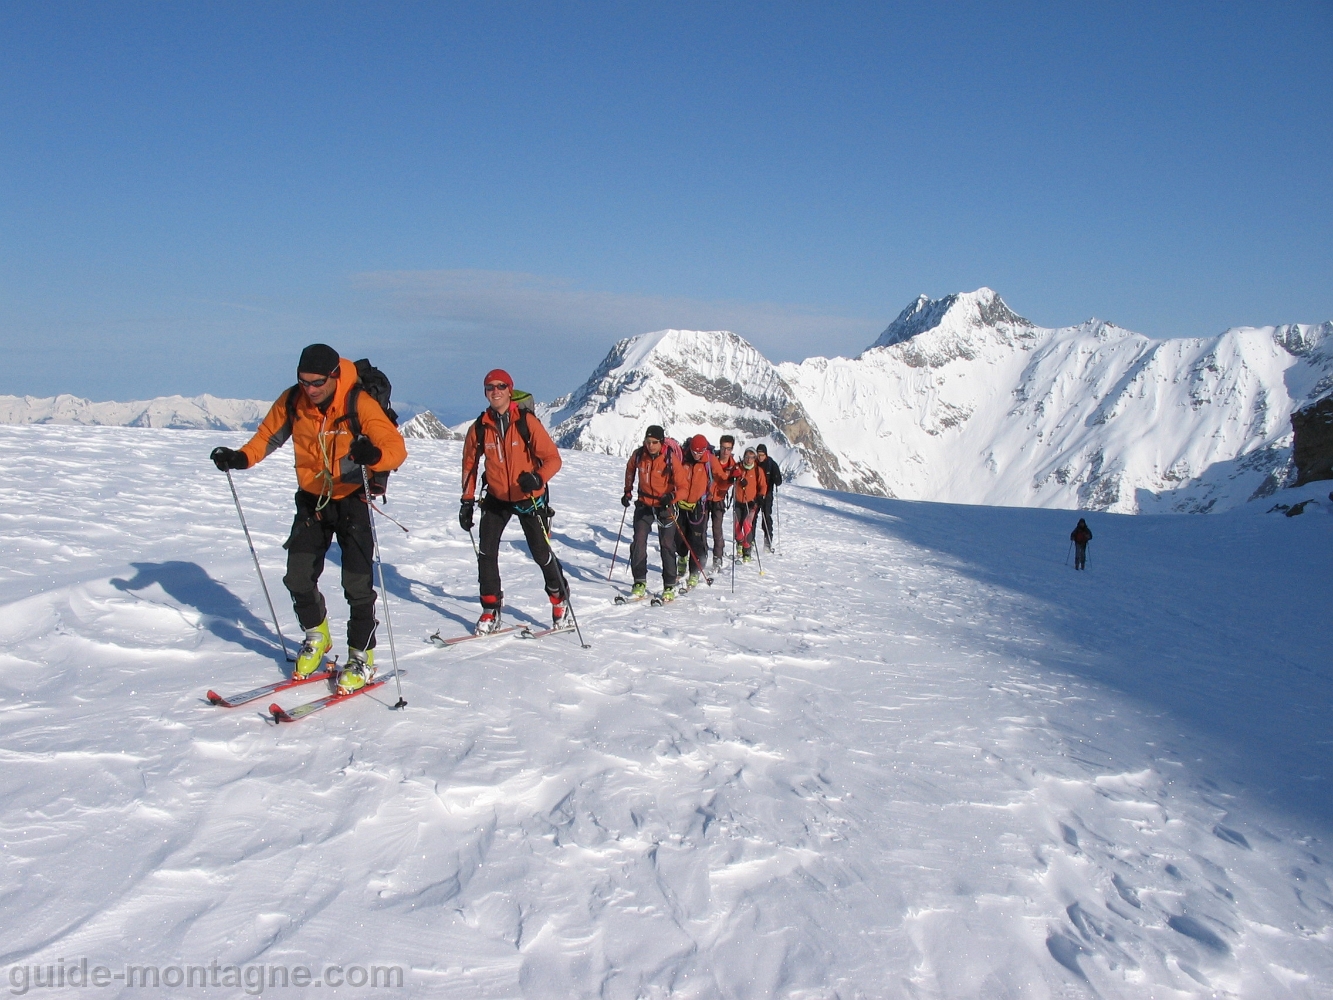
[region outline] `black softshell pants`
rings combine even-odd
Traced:
[[[550,595],[566,595],[568,591],[561,570],[548,542],[541,517],[535,514],[518,514],[509,504],[488,500],[483,502],[479,528],[478,559],[479,587],[483,609],[493,608],[502,603],[503,596],[498,561],[498,550],[502,535],[512,517],[517,515],[533,559],[542,571],[546,592]]]
[[[332,501],[317,511],[318,497],[305,491],[295,493],[296,514],[288,540],[284,545],[288,552],[286,576],[283,581],[292,598],[294,610],[303,629],[314,629],[327,618],[326,602],[318,587],[327,552],[336,536],[340,548],[342,587],[351,613],[346,627],[349,648],[364,650],[374,648],[376,625],[374,610],[377,595],[373,583],[373,537],[369,509],[361,489],[346,498]]]
[[[705,568],[699,561],[707,559],[706,532],[708,517],[706,502],[701,500],[693,510],[677,508],[677,522],[679,542],[678,555],[689,557],[689,566],[692,573],[702,574]]]
[[[635,506],[633,523],[634,533],[630,551],[630,562],[633,579],[637,583],[646,581],[648,570],[647,544],[654,522],[658,525],[659,544],[664,586],[674,587],[677,581],[677,542],[675,525],[671,522],[669,512],[661,507],[653,507],[638,501]]]
[[[725,556],[726,538],[724,532],[724,522],[726,510],[726,500],[708,500],[708,512],[711,523],[711,529],[713,541],[713,558],[720,560]]]
[[[1087,542],[1081,542],[1075,541],[1074,562],[1074,569],[1081,570],[1085,569],[1086,564]]]
[[[771,549],[774,534],[773,513],[774,492],[771,488],[758,502],[763,535],[767,545]]]

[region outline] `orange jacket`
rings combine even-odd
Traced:
[[[687,457],[683,464],[678,477],[682,483],[677,493],[677,500],[690,504],[695,504],[705,499],[709,491],[709,469],[713,462],[711,455],[702,460],[694,461]]]
[[[347,415],[347,398],[357,379],[355,363],[342,357],[339,367],[338,386],[323,412],[298,389],[290,389],[276,400],[254,435],[241,449],[252,467],[282,446],[288,439],[292,439],[298,484],[306,492],[342,499],[363,488],[362,467],[351,461],[347,453],[353,438]],[[406,442],[371,394],[362,390],[358,395],[358,415],[363,433],[382,453],[380,461],[368,467],[372,473],[397,470],[407,458]],[[294,419],[288,423],[287,394],[294,391],[298,393]]]
[[[626,467],[624,493],[632,493],[636,474],[639,488],[638,500],[648,506],[655,507],[661,506],[661,497],[670,492],[679,497],[684,485],[680,460],[670,460],[670,475],[668,475],[668,450],[665,444],[654,459],[649,455],[645,447],[639,446],[631,456]]]
[[[750,503],[763,496],[767,491],[767,478],[762,469],[756,464],[753,468],[747,469],[743,466],[738,466],[734,498],[735,503]]]
[[[536,462],[516,424],[520,412],[517,404],[511,402],[502,439],[496,415],[489,407],[483,414],[485,463],[484,477],[489,497],[508,503],[521,503],[529,497],[518,485],[519,476],[525,472],[536,472],[545,486],[561,467],[562,462],[557,448],[539,419],[530,410],[524,414]],[[464,500],[474,500],[481,449],[474,426],[465,433],[462,464],[462,496]]]
[[[728,458],[725,463],[715,453],[710,459],[712,466],[713,484],[709,497],[710,501],[720,502],[724,501],[735,477],[737,471],[740,467],[734,458]]]

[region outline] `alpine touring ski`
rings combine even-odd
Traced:
[[[470,634],[445,638],[441,637],[438,631],[427,638],[428,642],[440,648],[445,648],[465,642],[505,635],[519,630],[521,626],[513,625],[504,627],[494,631],[480,634]]]
[[[292,677],[265,685],[234,695],[222,696],[210,689],[205,696],[212,705],[224,707],[235,707],[278,692],[313,682],[330,679],[337,675],[336,663],[333,667],[322,667],[306,677],[300,678]]]
[[[537,639],[546,637],[553,634],[567,632],[571,633],[576,632],[572,623],[535,630],[530,627],[525,627],[520,630],[520,638],[527,639]]]
[[[330,706],[366,693],[378,688],[397,675],[398,671],[391,671],[384,675],[378,676],[362,687],[347,693],[333,693],[287,710],[274,703],[269,706],[269,713],[275,723],[294,722]]]

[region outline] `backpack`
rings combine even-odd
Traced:
[[[354,438],[362,436],[362,427],[359,415],[359,396],[363,391],[376,401],[394,426],[398,426],[398,415],[391,405],[392,386],[387,376],[367,359],[360,359],[355,362],[357,381],[348,393],[345,419]],[[386,497],[389,472],[369,472],[371,495]],[[301,388],[299,382],[288,391],[286,399],[286,408],[289,427],[294,422],[297,402]]]

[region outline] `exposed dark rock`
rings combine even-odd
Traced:
[[[1297,474],[1294,487],[1313,481],[1333,479],[1333,394],[1292,413],[1291,421],[1293,430],[1293,445],[1292,458]]]

